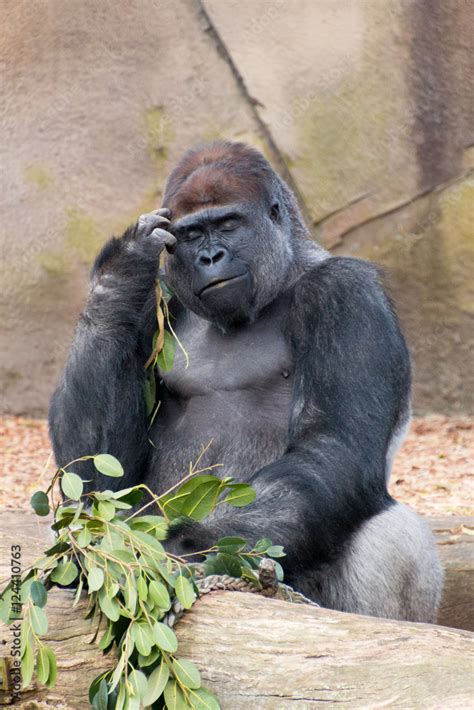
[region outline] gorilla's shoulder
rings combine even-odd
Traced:
[[[384,287],[385,276],[381,268],[370,262],[352,257],[329,257],[304,273],[294,286],[291,312],[299,317],[294,319],[294,332],[314,327],[323,322],[331,327],[336,326],[356,330],[364,323],[370,322],[374,327],[384,327],[389,322],[393,325],[395,316],[393,304]]]
[[[305,272],[295,285],[294,290],[295,298],[311,301],[315,298],[322,298],[335,297],[339,294],[342,297],[350,295],[353,297],[376,292],[380,293],[384,291],[384,272],[380,267],[370,262],[361,259],[349,257],[328,257]]]

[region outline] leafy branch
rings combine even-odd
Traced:
[[[118,491],[107,490],[84,493],[84,481],[68,467],[79,461],[92,460],[97,471],[107,477],[122,477],[124,472],[120,462],[108,453],[82,457],[57,471],[46,491],[38,491],[31,498],[32,507],[39,516],[54,513],[53,528],[58,536],[55,543],[21,578],[23,617],[21,635],[21,655],[23,686],[29,685],[35,671],[38,681],[49,687],[54,686],[57,676],[55,651],[42,640],[48,629],[46,607],[49,588],[76,585],[73,606],[85,594],[89,601],[87,615],[97,619],[96,641],[103,653],[115,652],[116,662],[113,668],[102,673],[91,683],[89,697],[94,709],[137,710],[142,707],[165,707],[171,710],[214,710],[220,706],[215,697],[202,686],[199,671],[192,661],[178,657],[178,641],[167,616],[177,599],[184,609],[190,609],[199,594],[194,566],[186,562],[186,556],[179,557],[166,551],[166,539],[171,522],[184,518],[201,522],[218,506],[225,503],[235,507],[247,505],[255,500],[255,490],[228,477],[222,479],[197,467],[205,449],[186,478],[158,497],[144,484]],[[269,539],[259,540],[252,548],[241,537],[225,537],[203,552],[205,573],[242,576],[258,586],[257,568],[263,555],[279,557],[284,554],[281,546],[274,546]],[[18,610],[12,609],[12,587],[8,585],[0,598],[0,617],[6,624],[19,618]],[[53,489],[58,479],[64,498],[62,502],[54,502]],[[155,506],[156,514],[143,514],[151,505]],[[152,499],[140,507],[145,492]],[[282,578],[281,568],[276,562],[278,576]]]

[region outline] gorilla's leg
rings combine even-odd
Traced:
[[[432,623],[436,621],[436,614],[441,595],[443,574],[436,552],[434,539],[428,526],[422,519],[404,505],[397,503],[387,510],[373,517],[361,527],[348,544],[345,554],[336,562],[318,572],[317,585],[308,577],[301,591],[317,598],[323,606],[344,611],[382,617]]]

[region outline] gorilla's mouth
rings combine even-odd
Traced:
[[[225,287],[227,284],[241,280],[247,276],[246,272],[238,275],[226,278],[222,278],[216,279],[205,285],[199,292],[198,296],[201,297],[205,293]]]

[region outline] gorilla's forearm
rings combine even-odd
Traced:
[[[50,434],[57,464],[62,466],[81,456],[99,453],[110,453],[120,460],[125,470],[125,478],[107,480],[107,486],[113,488],[115,484],[125,487],[135,483],[143,470],[147,454],[146,415],[143,391],[144,370],[135,353],[136,339],[131,337],[127,340],[123,335],[104,339],[95,326],[83,319],[78,328],[74,343],[61,381],[52,399],[49,415]],[[89,490],[104,488],[105,484],[103,477],[98,476],[91,462],[83,462],[74,465],[73,470],[91,482],[87,484]]]
[[[342,445],[325,437],[311,448],[295,450],[257,472],[249,481],[258,494],[256,500],[250,507],[222,510],[206,523],[185,525],[172,533],[172,544],[174,552],[181,553],[206,549],[220,537],[230,535],[241,536],[251,544],[264,537],[284,546],[286,555],[281,561],[289,581],[299,571],[318,568],[337,559],[350,535],[366,520],[390,506],[391,499],[386,492],[382,475],[377,486],[372,476],[364,478],[362,461],[356,461]]]
[[[92,287],[88,303],[80,319],[61,381],[52,399],[49,415],[50,434],[57,463],[62,466],[80,456],[104,452],[112,454],[120,460],[125,470],[125,479],[112,479],[106,484],[127,486],[137,482],[144,469],[148,449],[146,431],[147,422],[143,392],[145,353],[141,351],[144,327],[144,304],[152,297],[157,265],[157,251],[147,258],[128,247],[136,232],[136,228],[130,228],[120,240],[112,239],[104,247],[95,262],[91,276]],[[89,489],[104,488],[104,479],[99,480],[91,461],[73,465],[74,469],[85,479],[92,479],[87,485]]]

